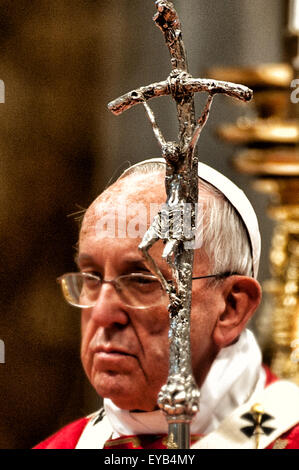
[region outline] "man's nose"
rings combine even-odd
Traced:
[[[101,326],[105,327],[109,326],[113,324],[125,325],[129,322],[129,318],[126,311],[125,307],[120,298],[119,294],[116,289],[114,285],[109,283],[103,283],[100,290],[97,300],[96,305],[92,308],[92,312],[91,314],[94,320]]]

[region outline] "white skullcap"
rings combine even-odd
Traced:
[[[229,201],[239,214],[247,230],[251,246],[252,257],[253,277],[257,278],[258,272],[261,248],[261,240],[257,217],[251,204],[244,192],[230,180],[222,174],[204,163],[198,162],[198,176],[203,180],[209,183],[221,192]],[[165,163],[164,158],[152,158],[135,164],[124,171],[123,176],[133,168],[148,163]]]

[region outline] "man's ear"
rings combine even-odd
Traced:
[[[219,313],[213,333],[213,339],[218,348],[222,348],[232,344],[239,336],[254,313],[260,302],[261,298],[261,288],[259,283],[254,279],[250,277],[234,275],[225,280],[223,284],[223,294],[225,302],[225,308],[223,312]]]

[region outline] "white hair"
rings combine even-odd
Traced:
[[[219,190],[209,183],[199,178],[199,202],[203,202],[202,212],[203,222],[202,228],[203,236],[203,247],[210,261],[210,267],[213,271],[213,274],[229,272],[243,275],[252,276],[253,271],[251,245],[246,228],[241,218],[238,213],[226,197]],[[165,172],[165,164],[161,162],[143,162],[142,164],[129,168],[123,172],[119,179],[136,174],[149,174]],[[204,192],[204,198],[200,199]]]

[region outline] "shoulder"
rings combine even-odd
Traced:
[[[283,434],[268,446],[267,449],[299,449],[299,424],[298,424]]]
[[[84,429],[91,418],[90,416],[81,418],[65,426],[57,432],[35,446],[34,445],[33,449],[74,449]]]
[[[286,400],[289,408],[290,408],[290,413],[292,413],[292,409],[297,418],[297,423],[291,427],[272,442],[266,449],[299,449],[299,410],[298,406],[299,400],[299,387],[292,382],[282,381],[278,379],[278,377],[273,374],[270,369],[264,366],[266,374],[266,382],[265,386],[267,387],[275,383],[279,384],[282,382],[289,385],[294,392],[290,395],[283,395],[283,397],[281,393],[275,397],[278,403],[280,402],[282,410],[286,405]]]

